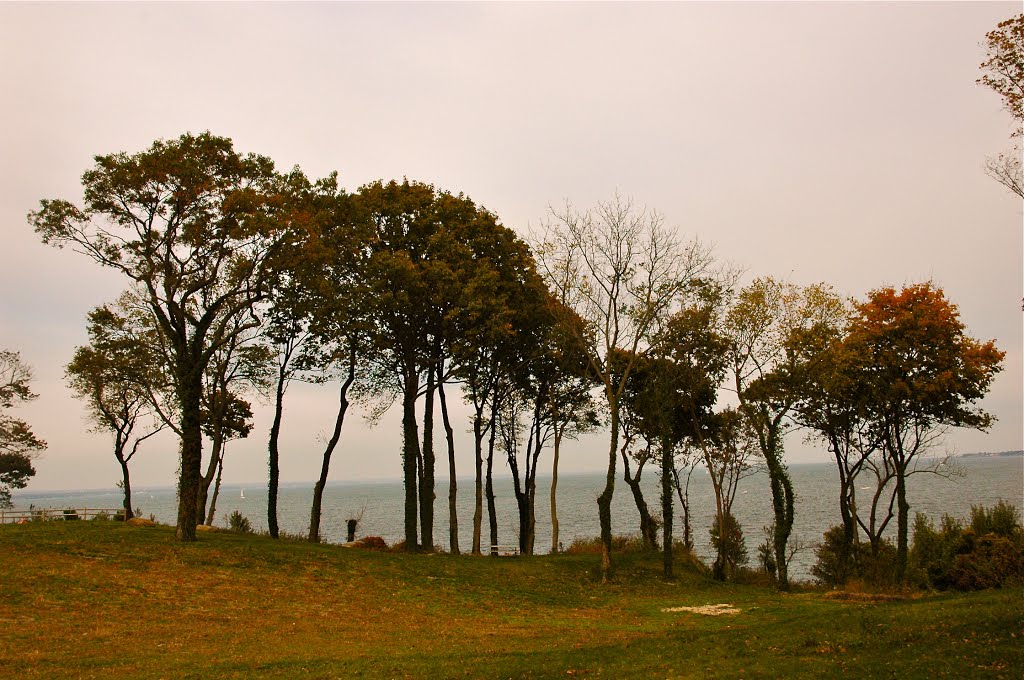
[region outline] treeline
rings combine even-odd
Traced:
[[[471,200],[418,182],[373,182],[349,194],[333,175],[313,182],[297,168],[281,174],[267,157],[236,153],[230,140],[205,133],[156,142],[142,153],[99,156],[83,177],[83,203],[46,199],[28,218],[44,242],[68,246],[123,274],[129,285],[122,297],[88,314],[89,344],[78,348],[67,370],[70,385],[87,402],[96,425],[114,434],[114,454],[123,469],[126,513],[131,513],[129,462],[145,440],[166,427],[180,439],[178,537],[194,541],[198,522],[211,521],[227,442],[252,433],[249,393],[272,393],[275,414],[268,438],[268,527],[276,538],[279,441],[288,386],[297,378],[334,384],[338,406],[312,503],[308,539],[318,541],[323,490],[350,406],[359,400],[377,413],[400,406],[406,550],[432,550],[438,465],[447,464],[450,550],[460,551],[452,398],[470,405],[475,470],[472,553],[498,543],[492,472],[496,457],[512,470],[522,552],[534,552],[537,470],[546,451],[552,452],[552,551],[558,548],[556,497],[558,455],[563,440],[600,427],[608,436],[606,485],[597,500],[605,578],[611,574],[611,505],[619,464],[639,510],[644,542],[665,552],[665,575],[672,575],[675,501],[682,506],[684,543],[690,542],[688,476],[697,464],[708,468],[716,496],[716,575],[725,579],[737,565],[742,538],[731,510],[739,480],[757,465],[767,470],[773,506],[771,538],[763,559],[785,589],[795,496],[784,456],[784,435],[799,426],[820,440],[835,459],[841,490],[838,500],[842,546],[875,549],[893,518],[897,528],[896,580],[906,573],[909,514],[906,480],[947,427],[987,428],[992,418],[977,406],[1001,367],[1002,351],[967,336],[956,307],[930,282],[871,291],[861,301],[846,300],[825,283],[803,286],[763,277],[745,286],[697,240],[683,241],[661,216],[618,196],[589,210],[553,209],[530,245]],[[650,510],[639,483],[647,464],[661,476],[660,514]],[[722,389],[734,394],[731,407],[718,404]],[[435,430],[443,431],[444,449],[435,451]],[[870,478],[867,499],[856,492]]]

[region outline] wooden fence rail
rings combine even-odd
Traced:
[[[124,508],[46,508],[44,509],[16,510],[0,510],[0,524],[11,523],[25,523],[33,521],[62,520],[69,521],[94,519],[98,516],[105,516],[125,520]]]

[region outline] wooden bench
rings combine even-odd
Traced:
[[[492,545],[490,549],[490,555],[498,557],[514,557],[520,554],[518,545]]]

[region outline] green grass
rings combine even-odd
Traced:
[[[112,522],[48,522],[0,528],[0,678],[494,677],[647,677],[670,678],[876,677],[1020,678],[1024,673],[1024,593],[1020,588],[876,602],[832,599],[815,590],[783,595],[765,587],[716,583],[690,569],[673,582],[661,580],[658,555],[618,555],[615,582],[603,586],[597,579],[598,559],[591,555],[502,559],[370,552],[221,532],[204,534],[196,544],[177,544],[170,527],[135,528]],[[728,602],[743,611],[735,616],[707,617],[689,613],[664,613],[663,608]]]

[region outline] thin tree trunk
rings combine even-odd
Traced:
[[[131,490],[130,477],[128,464],[123,455],[120,451],[116,451],[116,456],[122,472],[123,507],[125,512],[125,520],[131,519],[135,516],[132,509]]]
[[[477,555],[481,554],[482,517],[483,513],[483,433],[481,408],[477,408],[474,414],[473,424],[474,436],[475,476],[475,492],[474,507],[472,553]]]
[[[403,476],[405,495],[404,511],[405,539],[405,550],[412,552],[418,549],[417,514],[418,510],[417,487],[417,462],[420,456],[415,407],[418,390],[418,378],[415,371],[407,367],[404,371],[403,398]]]
[[[201,521],[206,515],[206,508],[209,491],[218,470],[222,466],[223,435],[222,430],[215,425],[214,430],[215,434],[212,440],[211,455],[207,470],[205,474],[201,475],[198,492],[197,505],[197,520]]]
[[[672,476],[674,469],[674,460],[671,449],[665,438],[662,438],[661,447],[661,497],[663,524],[662,529],[664,578],[669,579],[673,578],[673,513]]]
[[[279,531],[277,511],[279,482],[279,439],[283,415],[283,402],[287,374],[286,367],[288,359],[287,353],[279,368],[279,372],[275,395],[275,406],[274,417],[269,435],[268,448],[268,525],[270,536],[275,539],[279,537]]]
[[[560,445],[562,437],[564,431],[564,427],[560,428],[556,425],[554,436],[552,474],[552,478],[550,492],[550,502],[552,530],[552,536],[551,553],[556,554],[560,552],[559,539],[559,527],[557,514],[556,493],[558,481],[558,468]]]
[[[223,467],[223,454],[219,461],[214,487],[214,491],[210,501],[205,521],[206,526],[213,526],[215,516],[216,506],[221,487]]]
[[[433,364],[428,371],[423,420],[422,464],[419,490],[421,549],[427,551],[432,551],[434,547],[433,538],[433,506],[435,498],[435,459],[433,443],[434,406],[436,385],[434,368]]]
[[[609,459],[605,486],[597,501],[599,517],[602,547],[602,554],[601,573],[603,582],[608,582],[612,574],[611,548],[612,538],[611,515],[611,505],[614,491],[615,481],[616,463],[618,452],[619,416],[618,404],[616,400],[609,399],[611,427],[611,435],[609,447]]]
[[[906,497],[906,465],[901,461],[897,463],[896,485],[897,507],[897,527],[896,578],[897,584],[904,584],[908,559],[909,513],[909,504]]]
[[[456,555],[460,554],[458,530],[456,465],[455,458],[454,433],[450,422],[443,385],[443,381],[439,381],[438,392],[440,402],[443,426],[445,431],[447,445],[449,468],[449,491],[448,495],[449,505],[449,528],[450,550],[452,554]]]
[[[487,502],[490,536],[489,553],[490,547],[498,544],[498,530],[493,482],[493,463],[497,429],[496,424],[497,400],[495,395],[492,405],[490,432],[486,465],[486,478],[485,487]]]
[[[651,515],[648,504],[646,503],[640,483],[643,463],[639,463],[636,476],[631,476],[627,454],[624,449],[621,453],[624,466],[624,480],[631,490],[634,501],[640,516],[640,529],[644,546],[648,549],[655,550],[659,549],[657,538],[657,524]]]
[[[348,375],[341,386],[339,396],[339,407],[333,432],[323,454],[321,472],[314,488],[308,537],[308,541],[316,543],[321,540],[320,531],[322,500],[333,452],[339,440],[344,420],[349,404],[347,393],[355,378],[355,356],[354,351],[350,358]]]
[[[684,533],[683,544],[688,550],[692,550],[693,546],[692,539],[692,528],[690,519],[689,508],[688,488],[690,479],[690,473],[688,473],[685,487],[681,482],[678,471],[673,464],[672,472],[678,497],[680,501],[683,512],[683,525]],[[692,473],[692,467],[690,469]]]

